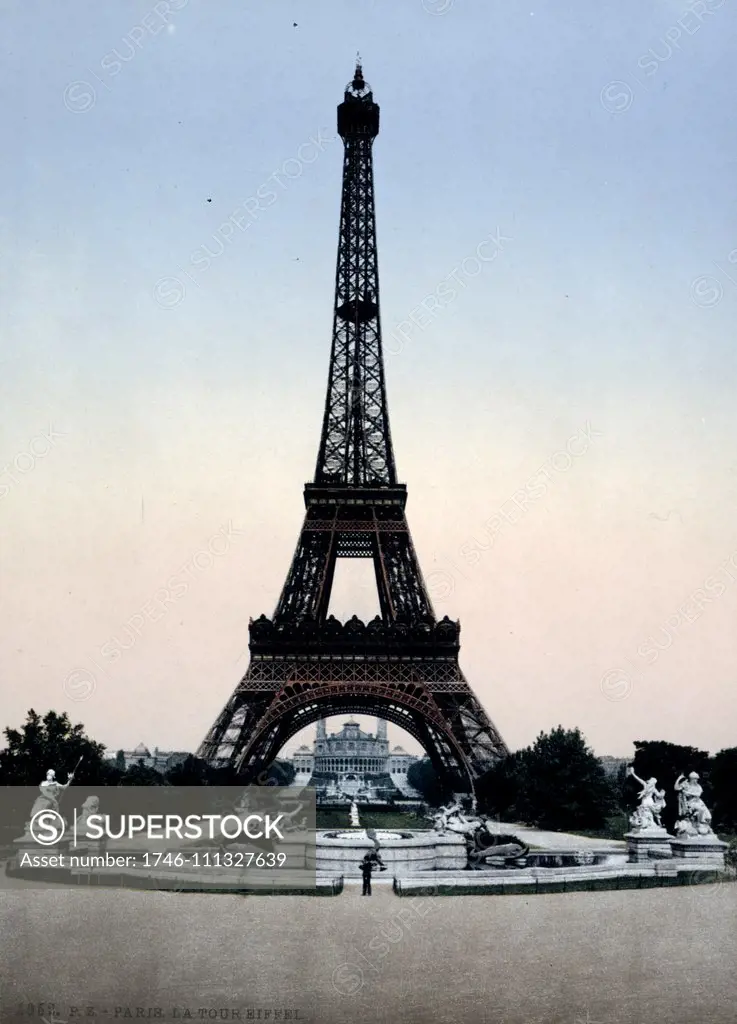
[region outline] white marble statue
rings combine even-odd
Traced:
[[[48,769],[45,780],[39,784],[40,794],[36,799],[31,810],[31,818],[40,811],[45,810],[59,811],[59,804],[62,793],[70,786],[74,778],[74,772],[68,774],[67,782],[63,784],[56,781],[56,774],[54,769]]]
[[[98,796],[94,795],[90,795],[84,800],[77,819],[77,835],[82,838],[87,837],[87,826],[90,816],[99,814],[100,801]]]
[[[452,833],[463,837],[465,841],[469,868],[481,868],[486,864],[496,862],[516,862],[527,855],[529,848],[515,836],[510,835],[500,836],[498,822],[490,817],[478,814],[476,798],[471,800],[471,814],[466,814],[463,808],[464,796],[456,794],[451,802],[430,817],[436,832],[442,835]]]
[[[432,817],[434,824],[435,830],[441,834],[452,832],[457,834],[466,835],[474,831],[483,824],[482,820],[475,815],[469,816],[464,813],[460,796],[456,795],[451,803],[441,808],[439,812]]]
[[[24,827],[24,836],[30,835],[31,822],[38,813],[44,811],[52,811],[59,814],[60,799],[64,792],[71,784],[74,778],[74,772],[68,773],[67,782],[62,784],[57,781],[54,769],[49,769],[46,774],[46,779],[39,784],[40,795],[35,799],[30,812],[29,818]],[[62,818],[66,826],[66,820]]]
[[[293,810],[289,812],[283,812],[284,823],[282,827],[284,831],[293,832],[302,832],[306,830],[308,826],[308,819],[305,806],[300,799]]]
[[[714,835],[711,823],[712,817],[711,813],[704,803],[702,797],[703,789],[699,782],[699,774],[692,771],[687,778],[681,773],[675,783],[674,788],[678,795],[678,808],[679,818],[675,827],[676,833],[681,836]]]
[[[665,804],[665,790],[657,789],[657,779],[652,777],[646,781],[636,775],[633,768],[629,766],[626,774],[630,776],[642,786],[641,792],[637,795],[640,802],[638,807],[630,817],[631,827],[636,831],[643,831],[655,829],[662,830],[661,814]]]

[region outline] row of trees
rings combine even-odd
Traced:
[[[541,733],[532,745],[507,756],[475,783],[480,810],[511,822],[522,822],[546,829],[575,831],[604,829],[611,817],[633,810],[640,787],[621,770],[615,778],[608,775],[578,729],[567,730],[560,726],[547,733]],[[229,769],[214,769],[192,756],[162,774],[139,762],[126,770],[120,756],[112,761],[104,757],[105,747],[87,737],[81,724],[73,725],[67,715],[50,711],[42,717],[31,708],[21,729],[5,728],[6,748],[0,751],[0,785],[38,785],[47,769],[53,767],[62,781],[76,766],[75,785],[167,785],[188,786],[237,784],[237,776]],[[729,832],[737,831],[737,747],[723,750],[714,756],[696,748],[659,741],[636,741],[634,769],[639,778],[655,777],[670,795],[678,774],[698,771],[704,790],[704,799],[713,812],[716,829]],[[426,757],[409,768],[408,780],[430,805],[437,806],[465,787],[461,778],[440,780]],[[295,775],[292,765],[278,760],[257,780],[262,784],[290,785]],[[676,816],[676,801],[673,793],[663,816],[663,824],[672,829]]]
[[[532,745],[509,755],[478,780],[475,787],[480,810],[508,821],[524,823],[551,830],[603,830],[615,815],[620,817],[615,827],[621,832],[623,812],[630,813],[636,805],[640,786],[627,775],[624,765],[615,777],[608,775],[578,729],[567,730],[560,726],[547,733],[541,733]],[[670,796],[663,817],[663,824],[671,830],[675,824],[677,803],[672,787],[679,774],[697,771],[704,789],[704,800],[712,808],[716,828],[728,832],[737,831],[737,747],[723,750],[713,757],[697,748],[660,741],[636,741],[633,770],[643,780],[654,776]],[[437,805],[449,799],[455,781],[443,784],[434,771],[428,759],[422,759],[410,768],[407,779],[429,804]]]
[[[541,733],[533,745],[511,754],[488,771],[475,785],[479,810],[512,822],[522,822],[546,829],[566,830],[603,828],[606,822],[620,807],[619,781],[610,779],[578,729],[568,730],[559,727],[548,733]],[[436,774],[429,760],[425,757],[410,767],[407,780],[433,806],[449,799],[458,779],[441,780]]]
[[[105,758],[105,747],[86,736],[83,724],[73,725],[66,713],[60,714],[50,711],[42,717],[31,708],[21,729],[5,728],[7,747],[0,751],[0,785],[37,786],[49,768],[54,768],[59,781],[65,781],[67,772],[75,771],[74,785],[125,785],[130,786],[155,785],[188,786],[237,784],[237,777],[231,769],[215,769],[192,755],[163,773],[147,766],[141,761],[126,768],[122,750],[113,760]],[[260,784],[289,786],[295,776],[292,764],[276,760],[259,780]]]

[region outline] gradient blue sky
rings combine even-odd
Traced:
[[[17,726],[29,707],[65,709],[108,747],[195,748],[246,668],[247,618],[274,609],[304,511],[300,488],[313,472],[328,365],[342,148],[335,136],[335,110],[359,49],[383,119],[374,153],[387,380],[397,463],[409,491],[408,517],[438,613],[461,618],[463,670],[511,747],[528,744],[542,728],[579,725],[598,753],[629,753],[633,739],[660,738],[716,749],[737,744],[737,571],[718,568],[737,551],[737,363],[733,329],[737,300],[735,7],[717,0],[490,4],[489,0],[396,0],[245,3],[227,0],[153,2],[4,0],[2,66],[5,159],[0,167],[0,324],[3,340],[0,506],[2,557],[2,722]],[[484,524],[588,423],[593,440],[488,547]],[[275,172],[286,172],[275,199],[204,269],[192,259]],[[455,272],[459,295],[402,346],[388,339],[395,326]],[[163,612],[150,613],[153,598],[209,543],[226,549],[188,574]],[[368,611],[372,599],[358,575],[340,578],[335,611]],[[509,240],[475,278],[458,268],[496,230]],[[333,138],[311,164],[295,165],[301,145],[320,131]],[[474,537],[487,545],[473,565],[461,553]],[[109,654],[119,641],[132,645],[114,660]]]

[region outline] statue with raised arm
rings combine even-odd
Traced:
[[[636,775],[632,766],[628,766],[627,774],[640,784],[642,788],[638,796],[639,805],[630,818],[630,822],[634,830],[642,831],[650,829],[662,829],[661,814],[665,804],[665,790],[657,789],[657,779],[652,777],[646,781]]]
[[[71,784],[74,778],[74,772],[68,774],[66,783],[57,782],[54,769],[48,769],[45,780],[39,784],[40,795],[36,798],[31,811],[31,818],[41,810],[51,810],[58,813],[60,800],[63,793]]]
[[[71,784],[74,778],[75,772],[68,773],[66,783],[57,782],[55,769],[49,769],[46,774],[46,779],[39,784],[40,795],[35,800],[31,809],[28,821],[25,824],[25,835],[29,834],[31,823],[36,815],[42,811],[50,811],[60,814],[59,806],[62,795]]]
[[[678,795],[678,804],[679,820],[676,824],[676,834],[681,835],[713,835],[713,830],[711,826],[712,815],[702,799],[703,788],[700,784],[698,772],[691,772],[687,778],[681,773],[675,783],[674,788]]]

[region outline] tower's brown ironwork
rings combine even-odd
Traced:
[[[359,64],[338,108],[338,130],[345,146],[331,354],[325,412],[314,480],[304,486],[306,513],[292,562],[274,614],[249,621],[251,662],[246,673],[200,747],[197,755],[215,765],[231,765],[248,781],[269,765],[285,742],[304,726],[333,714],[348,712],[375,715],[403,727],[421,743],[440,773],[460,773],[472,782],[508,750],[466,681],[458,664],[460,625],[446,617],[436,620],[414,549],[405,514],[407,487],[398,483],[389,426],[382,351],[371,145],[379,131],[379,111]],[[327,613],[337,558],[372,558],[381,614],[367,624],[354,617],[343,624]]]

